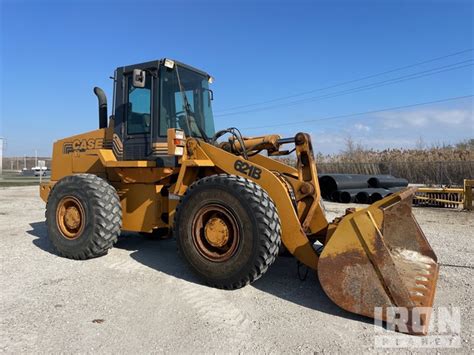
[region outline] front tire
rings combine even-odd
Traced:
[[[211,286],[228,289],[240,288],[260,278],[274,261],[280,248],[280,220],[274,202],[260,186],[250,180],[237,176],[221,174],[206,177],[196,182],[188,188],[176,211],[174,229],[179,251],[197,275]]]
[[[116,241],[121,229],[122,215],[120,200],[114,187],[98,176],[90,174],[79,174],[65,177],[55,184],[49,196],[46,208],[46,223],[49,236],[52,243],[60,255],[69,258],[82,260],[96,257],[106,254]]]

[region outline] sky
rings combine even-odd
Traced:
[[[167,57],[175,59],[206,71],[214,77],[214,112],[217,128],[236,126],[247,136],[271,134],[291,136],[300,131],[311,133],[315,150],[327,154],[341,152],[348,137],[370,149],[413,148],[421,138],[426,145],[449,144],[474,137],[473,97],[474,91],[474,53],[473,2],[469,0],[437,0],[383,1],[367,0],[207,1],[146,1],[72,0],[66,1],[0,0],[1,24],[1,86],[0,137],[6,137],[6,156],[40,155],[50,156],[54,140],[98,128],[97,100],[92,91],[94,86],[103,87],[111,103],[113,81],[109,79],[116,67]]]

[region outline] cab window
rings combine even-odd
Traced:
[[[145,134],[150,132],[151,120],[151,102],[152,98],[151,85],[151,76],[147,76],[146,79],[144,88],[133,87],[131,77],[128,81],[128,95],[127,118],[127,132],[129,135],[140,134]]]
[[[159,124],[159,137],[166,137],[168,128],[182,128],[188,136],[201,137],[203,130],[208,137],[214,136],[214,126],[212,113],[210,92],[208,86],[208,78],[201,74],[176,65],[173,69],[162,67],[160,71],[160,101]],[[178,69],[179,71],[179,81],[178,78]]]

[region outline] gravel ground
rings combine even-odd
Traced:
[[[176,352],[180,353],[239,352],[280,353],[293,352],[390,352],[394,350],[374,348],[374,328],[372,320],[345,312],[328,300],[312,273],[304,283],[297,278],[295,259],[282,256],[259,281],[237,291],[221,291],[201,285],[183,264],[176,253],[174,240],[151,240],[136,234],[124,234],[107,256],[87,261],[73,261],[57,256],[49,243],[44,222],[44,203],[39,199],[36,187],[0,188],[1,308],[0,350],[11,353],[26,352],[83,352],[125,353]],[[413,211],[438,256],[441,266],[435,306],[460,307],[462,320],[461,349],[435,349],[442,352],[452,351],[465,353],[474,352],[472,299],[474,267],[473,259],[474,214],[443,209],[418,208]],[[341,214],[348,205],[325,203],[330,219]]]

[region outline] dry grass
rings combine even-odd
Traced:
[[[355,144],[350,138],[346,142],[346,149],[339,154],[329,155],[317,154],[316,158],[319,173],[381,174],[389,174],[407,179],[412,183],[417,183],[429,185],[462,185],[463,179],[474,178],[474,139],[459,143],[453,146],[445,145],[426,148],[422,147],[415,149],[388,149],[381,151],[370,149],[366,149],[359,144]],[[295,165],[294,158],[283,158],[287,164]]]

